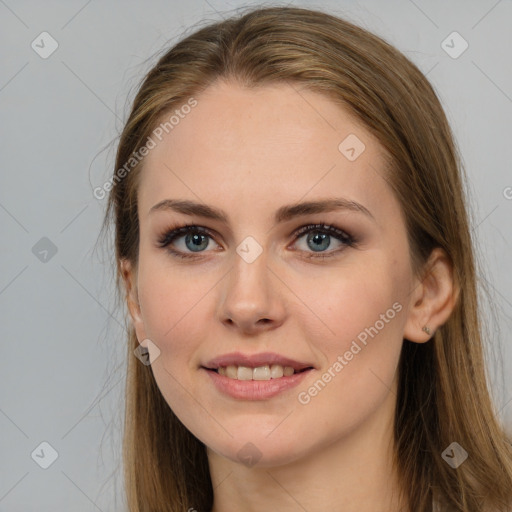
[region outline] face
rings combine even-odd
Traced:
[[[384,177],[384,150],[360,123],[324,95],[283,85],[267,86],[249,90],[231,83],[216,83],[196,98],[197,102],[146,156],[138,193],[140,239],[138,268],[131,273],[140,307],[130,308],[139,341],[148,339],[161,351],[150,366],[164,398],[183,424],[215,453],[237,462],[249,455],[263,466],[282,465],[371,429],[393,414],[397,369],[413,282],[405,225],[399,205]],[[173,231],[187,225],[189,230]]]

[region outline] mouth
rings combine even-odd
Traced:
[[[239,352],[231,352],[217,357],[205,363],[200,367],[212,374],[216,374],[222,378],[235,381],[281,381],[295,379],[301,374],[315,369],[314,365],[309,362],[300,362],[294,359],[272,352],[265,352],[254,354],[246,354]]]
[[[315,369],[312,365],[299,363],[293,360],[275,355],[271,358],[264,359],[262,354],[248,357],[230,354],[217,359],[215,365],[211,362],[199,368],[210,377],[210,381],[221,394],[236,400],[249,401],[255,401],[268,400],[290,391],[304,381]]]
[[[285,377],[291,377],[292,375],[302,373],[314,369],[312,366],[309,366],[297,369],[291,366],[285,366],[278,364],[266,364],[253,367],[252,366],[234,365],[220,366],[211,368],[203,367],[206,370],[216,373],[229,379],[245,381],[255,380],[256,381],[266,381],[278,379]]]

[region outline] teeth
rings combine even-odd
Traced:
[[[295,370],[291,367],[284,367],[283,372],[284,372],[284,376],[289,376],[293,375],[294,371]]]
[[[294,367],[286,366],[284,367],[278,364],[274,364],[270,365],[266,365],[254,368],[242,366],[236,366],[232,365],[225,367],[218,367],[218,373],[231,379],[244,380],[260,380],[260,381],[280,378],[284,376],[292,376],[295,372]]]
[[[280,365],[275,364],[270,367],[271,378],[273,378],[273,379],[282,377],[284,373],[284,370],[282,366]]]
[[[264,366],[255,368],[251,371],[253,380],[270,380],[271,376],[270,366],[266,365]],[[252,370],[249,367],[248,370]],[[240,369],[239,367],[239,371],[240,373]]]
[[[252,369],[247,367],[239,366],[238,369],[237,376],[238,380],[252,380],[253,376],[253,371]]]
[[[230,366],[226,367],[226,376],[229,378],[233,379],[237,379],[239,377],[237,376],[238,368],[235,366]]]

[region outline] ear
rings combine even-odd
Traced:
[[[132,264],[129,260],[123,259],[121,262],[121,272],[126,292],[126,299],[128,308],[136,334],[139,343],[146,339],[146,335],[137,292],[137,273]]]
[[[408,309],[408,315],[404,330],[404,338],[417,343],[423,343],[432,338],[436,330],[448,320],[457,302],[459,291],[454,282],[453,275],[453,268],[450,259],[444,250],[436,247],[432,252],[425,266],[425,271],[422,278],[414,281]],[[430,335],[422,330],[425,325],[430,329]]]

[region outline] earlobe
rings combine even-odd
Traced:
[[[456,304],[458,296],[458,291],[453,274],[453,267],[450,259],[444,250],[440,248],[434,248],[425,267],[426,271],[422,279],[415,281],[413,292],[410,297],[409,309],[403,337],[417,343],[423,343],[429,341],[434,335],[436,330],[448,320]]]

